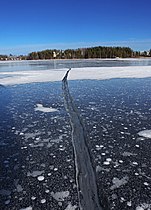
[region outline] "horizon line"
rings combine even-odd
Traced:
[[[100,42],[102,41],[94,42],[63,42],[53,43],[35,44],[29,44],[19,45],[7,47],[1,47],[0,50],[0,54],[4,55],[8,54],[19,55],[26,55],[32,52],[45,50],[50,49],[56,49],[60,50],[71,49],[85,48],[101,46],[104,47],[130,47],[132,50],[137,51],[147,51],[151,49],[151,39],[147,39],[143,40],[134,40],[108,41]],[[144,46],[142,46],[142,44],[147,45],[146,47]]]

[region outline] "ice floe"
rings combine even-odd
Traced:
[[[151,138],[151,130],[145,130],[138,132],[138,135],[146,138]]]
[[[44,112],[45,113],[54,112],[58,112],[58,110],[54,108],[50,107],[45,107],[41,104],[36,104],[36,106],[34,110],[37,111]]]

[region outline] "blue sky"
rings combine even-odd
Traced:
[[[149,50],[151,47],[151,1],[149,0],[80,0],[25,0],[27,1],[19,0],[1,0],[0,3],[0,54],[26,54],[32,51],[43,50],[43,49],[52,48],[62,49],[95,46],[99,45],[108,46],[129,46],[136,50]]]

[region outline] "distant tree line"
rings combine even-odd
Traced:
[[[48,59],[55,59],[53,58],[60,59],[80,59],[99,58],[118,58],[116,57],[124,58],[128,58],[144,56],[151,56],[151,49],[149,52],[145,51],[143,53],[138,51],[133,51],[131,48],[127,47],[107,47],[97,46],[99,47],[83,48],[74,49],[60,50],[53,49],[49,50],[49,49],[42,51],[29,53],[27,57],[28,60]]]
[[[5,60],[9,57],[7,55],[0,55],[0,60]]]
[[[0,60],[30,60],[49,59],[80,59],[99,58],[118,58],[116,57],[123,58],[130,58],[134,57],[135,58],[143,56],[144,57],[151,57],[151,49],[148,51],[141,52],[139,51],[133,51],[131,48],[127,47],[107,47],[100,46],[96,47],[83,48],[73,49],[68,49],[64,50],[50,49],[45,50],[36,52],[32,52],[30,53],[26,56],[21,55],[19,56],[14,56],[10,54],[9,56],[5,55],[0,55]]]
[[[0,61],[11,60],[27,60],[27,56],[22,55],[18,56],[14,56],[11,54],[9,55],[0,55]]]

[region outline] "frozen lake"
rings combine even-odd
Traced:
[[[27,84],[16,84],[5,86],[0,86],[0,185],[0,209],[13,210],[32,210],[50,209],[55,210],[77,210],[79,203],[78,199],[74,155],[73,151],[71,126],[69,116],[64,107],[64,102],[61,81],[53,82],[37,82],[35,83],[31,82]],[[151,209],[151,98],[151,79],[148,75],[146,78],[112,78],[104,80],[96,80],[80,79],[69,82],[69,90],[85,126],[88,135],[87,142],[91,157],[93,168],[96,174],[96,180],[98,188],[98,196],[102,205],[104,210],[140,210]],[[110,67],[133,66],[137,71],[137,66],[144,68],[146,62],[148,72],[151,65],[150,60],[139,60],[104,61],[97,60],[93,61],[56,61],[56,68],[59,69],[58,65],[63,63],[61,77],[65,72],[68,67],[76,68],[83,67]],[[32,61],[33,67],[25,62],[19,62],[11,64],[7,63],[0,63],[0,72],[37,71],[53,69],[54,61],[41,61],[36,62]],[[7,75],[0,74],[2,81]],[[70,73],[72,78],[72,70]]]
[[[54,69],[71,68],[75,68],[94,67],[111,67],[115,66],[119,67],[126,66],[151,66],[151,59],[89,59],[87,60],[49,60],[29,61],[9,61],[5,62],[1,61],[0,64],[0,72],[4,72],[21,71],[45,70]]]

